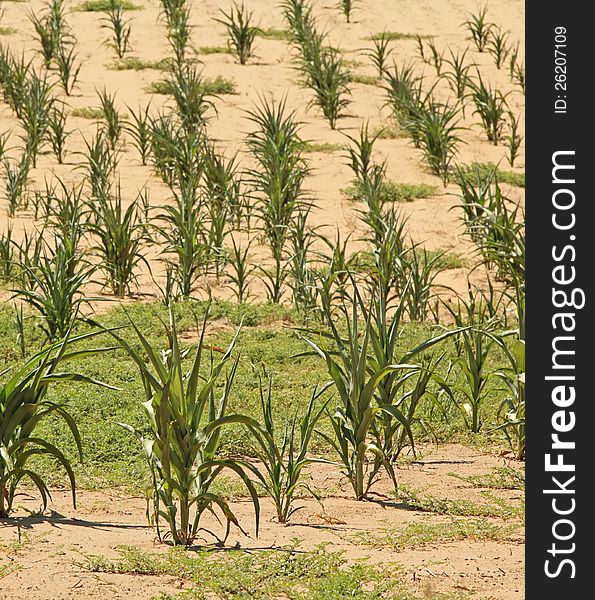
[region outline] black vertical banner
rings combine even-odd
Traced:
[[[586,3],[531,0],[526,3],[526,67],[529,83],[526,99],[527,339],[527,492],[526,599],[593,598],[595,526],[594,503],[590,499],[595,478],[595,384],[595,345],[593,341],[595,246],[592,212],[595,193],[595,153],[586,143],[595,133],[592,77],[594,53],[592,49],[595,34],[588,16]]]

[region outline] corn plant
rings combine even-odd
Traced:
[[[483,52],[486,48],[489,41],[490,35],[494,25],[486,20],[487,12],[487,4],[475,14],[470,15],[470,18],[463,24],[471,36],[470,38],[474,43],[478,51],[479,52]]]
[[[175,295],[179,294],[185,299],[190,297],[197,279],[204,268],[208,259],[208,248],[205,242],[205,234],[201,208],[192,189],[184,188],[180,193],[174,193],[175,204],[163,206],[158,216],[159,221],[164,223],[156,227],[165,242],[165,252],[169,255],[164,259],[170,270],[171,283],[176,287]]]
[[[77,257],[72,255],[70,251],[58,242],[54,250],[50,250],[46,244],[42,252],[37,268],[27,274],[32,278],[33,284],[30,288],[12,290],[15,296],[27,304],[37,312],[42,320],[40,326],[49,341],[65,337],[78,318],[80,306],[89,300],[82,295],[82,288],[88,281],[96,267],[78,263]]]
[[[31,158],[27,152],[23,152],[18,163],[6,158],[3,161],[5,186],[5,195],[7,203],[7,210],[9,217],[13,217],[20,208],[24,206],[26,188],[31,165]]]
[[[209,98],[213,96],[206,92],[201,74],[195,65],[187,64],[175,70],[168,80],[170,86],[170,90],[176,104],[178,114],[186,131],[193,132],[199,131],[203,128],[207,121],[209,111],[215,107],[213,103]]]
[[[149,343],[135,323],[130,323],[144,351],[140,353],[127,341],[115,333],[111,333],[137,365],[143,384],[145,395],[142,405],[146,419],[146,426],[141,429],[122,424],[124,428],[133,433],[141,442],[151,472],[153,508],[146,510],[161,542],[168,537],[174,545],[190,546],[197,537],[203,513],[220,509],[226,522],[226,538],[232,523],[241,527],[226,499],[210,489],[224,470],[232,471],[241,479],[249,491],[255,511],[257,534],[259,519],[259,499],[255,488],[247,474],[251,467],[241,460],[218,458],[217,453],[222,429],[234,423],[254,428],[258,423],[248,417],[238,414],[227,414],[227,407],[239,359],[231,357],[237,334],[219,360],[211,359],[205,375],[201,375],[205,345],[204,339],[208,313],[205,317],[189,372],[184,371],[184,360],[192,351],[192,347],[182,350],[175,320],[170,309],[169,323],[166,329],[166,351],[161,353]],[[169,532],[163,536],[160,525],[162,520],[166,522]],[[215,399],[215,393],[220,394],[219,401]]]
[[[15,245],[16,243],[13,238],[13,226],[12,222],[8,222],[6,232],[0,235],[0,279],[5,283],[12,281],[16,274],[15,249]]]
[[[398,265],[401,281],[397,286],[401,291],[404,310],[411,321],[425,321],[433,308],[430,303],[434,295],[435,280],[441,270],[440,261],[443,254],[439,253],[431,254],[424,247],[414,244],[398,254]],[[437,310],[434,308],[434,316],[437,317]]]
[[[487,48],[494,59],[498,71],[502,67],[510,53],[510,49],[508,45],[508,32],[504,32],[499,28],[494,27],[490,32],[489,40]]]
[[[120,185],[118,184],[114,194],[109,197],[102,196],[86,204],[89,212],[89,222],[86,228],[94,237],[90,251],[100,259],[100,268],[106,274],[107,284],[114,295],[121,298],[131,291],[131,287],[136,281],[138,267],[142,263],[147,264],[143,253],[147,240],[147,226],[141,202],[143,196],[138,196],[125,210],[123,206]]]
[[[432,39],[428,40],[428,46],[430,50],[431,54],[428,63],[435,68],[437,76],[440,77],[442,71],[442,67],[444,60],[443,53],[439,52]]]
[[[523,94],[525,94],[525,69],[524,64],[515,64],[513,72],[513,81],[520,87]]]
[[[469,72],[473,64],[465,64],[466,61],[467,49],[462,52],[454,52],[449,48],[449,58],[445,58],[444,62],[450,67],[450,71],[445,72],[445,77],[448,79],[449,85],[458,99],[463,100],[465,96],[465,93],[470,81]]]
[[[132,121],[123,123],[124,130],[131,136],[134,145],[140,154],[142,165],[146,165],[149,157],[151,145],[151,124],[149,115],[150,103],[143,109],[139,106],[137,114],[129,107],[127,107],[132,117]]]
[[[59,79],[64,92],[67,96],[71,95],[77,83],[82,65],[81,63],[76,64],[77,54],[76,56],[74,45],[70,45],[63,43],[59,45],[56,55],[55,61],[58,69]]]
[[[470,96],[475,106],[474,114],[479,116],[484,130],[489,141],[496,145],[502,139],[508,113],[507,94],[502,93],[499,89],[493,90],[489,82],[486,86],[478,70],[478,80],[471,83],[471,89]]]
[[[19,115],[25,93],[26,85],[29,79],[31,70],[32,59],[25,59],[24,51],[19,58],[15,58],[8,48],[2,46],[0,49],[0,81],[3,97],[5,101],[15,113],[18,117]]]
[[[65,15],[64,0],[47,0],[45,7],[45,12],[41,14],[32,12],[29,13],[29,19],[33,25],[40,44],[40,51],[46,68],[50,68],[56,57],[59,46],[71,37],[70,29],[66,21]]]
[[[45,243],[43,237],[43,229],[41,232],[35,231],[31,233],[25,230],[22,241],[18,244],[16,240],[12,240],[14,247],[14,267],[11,281],[13,285],[25,289],[33,289],[35,282],[35,275],[38,270],[40,259]]]
[[[190,13],[190,7],[186,5],[186,0],[164,0],[162,3],[162,13],[165,18],[167,30],[167,38],[173,50],[175,63],[178,70],[186,61],[186,52],[191,36]]]
[[[366,55],[368,56],[378,72],[378,77],[383,77],[385,73],[388,59],[393,50],[389,45],[391,40],[386,31],[383,31],[380,35],[375,37],[373,41],[374,47],[367,51]]]
[[[449,180],[451,164],[458,153],[458,148],[462,141],[458,134],[461,129],[459,125],[459,107],[456,105],[442,104],[429,97],[410,126],[427,163],[432,173],[440,177],[445,186]]]
[[[390,107],[394,117],[401,128],[405,129],[412,137],[415,143],[417,141],[415,137],[415,130],[411,125],[414,120],[418,115],[423,104],[422,93],[422,86],[423,80],[421,76],[416,75],[412,64],[407,64],[400,67],[394,63],[392,72],[387,70],[385,74],[385,78],[386,84],[384,88],[387,94],[387,105]]]
[[[100,100],[103,119],[102,130],[112,150],[115,150],[120,139],[124,126],[123,120],[116,107],[115,98],[115,94],[110,94],[105,88],[97,93]]]
[[[359,3],[357,0],[340,0],[337,5],[337,6],[342,12],[346,19],[347,23],[350,23],[353,12],[355,8]]]
[[[73,260],[66,262],[69,270],[68,276],[73,276],[80,245],[86,230],[87,220],[83,198],[83,184],[70,187],[65,184],[62,180],[58,179],[61,193],[57,193],[55,188],[50,188],[47,183],[43,201],[46,207],[45,212],[45,223],[53,232],[59,245],[63,248],[66,255],[71,256]]]
[[[301,155],[303,146],[299,134],[299,126],[293,113],[287,113],[285,99],[277,104],[264,100],[262,106],[249,113],[250,120],[257,126],[257,130],[248,136],[248,146],[259,167],[250,171],[251,181],[259,197],[258,209],[266,239],[270,246],[274,261],[274,272],[264,271],[265,282],[270,300],[277,303],[281,300],[283,283],[288,274],[284,264],[284,250],[288,238],[290,225],[293,217],[306,202],[302,186],[309,169]]]
[[[327,246],[331,253],[323,252],[319,252],[321,265],[317,270],[316,276],[318,285],[329,298],[332,307],[337,301],[347,298],[347,286],[349,282],[349,274],[353,272],[357,265],[357,254],[349,255],[347,247],[350,237],[349,235],[343,240],[338,227],[334,239],[330,239],[320,234],[318,236]]]
[[[314,98],[310,101],[309,106],[317,106],[321,109],[331,128],[335,130],[337,121],[344,114],[344,110],[349,104],[348,97],[351,93],[348,85],[350,78],[340,53],[337,49],[330,47],[318,49],[312,53],[311,60],[302,62],[301,70],[305,77],[305,81],[313,90],[315,94]]]
[[[244,304],[250,297],[250,280],[252,273],[257,269],[256,265],[250,263],[250,256],[249,254],[251,242],[248,242],[244,248],[232,238],[232,249],[227,252],[227,263],[231,270],[228,274],[230,282],[226,287],[232,290],[239,304]]]
[[[281,444],[277,439],[277,434],[273,415],[272,388],[270,379],[266,393],[260,380],[260,401],[262,413],[262,424],[252,432],[256,442],[255,453],[263,467],[255,469],[257,480],[274,503],[279,523],[286,524],[301,507],[294,506],[297,491],[304,490],[311,494],[311,489],[302,481],[304,468],[315,463],[332,463],[327,460],[307,457],[308,448],[318,422],[325,411],[327,402],[315,410],[315,403],[326,390],[328,385],[313,391],[305,414],[300,418],[296,415],[285,424]]]
[[[119,157],[118,151],[112,147],[110,143],[106,138],[105,130],[100,130],[89,143],[86,139],[85,142],[86,149],[84,153],[85,163],[80,166],[86,170],[86,175],[91,187],[91,195],[95,198],[109,195],[112,181],[118,165]]]
[[[214,19],[226,27],[228,35],[228,46],[232,52],[237,58],[241,65],[245,65],[249,59],[253,54],[253,44],[259,29],[252,25],[252,19],[253,13],[247,11],[243,3],[239,6],[236,2],[227,13],[220,9],[223,19]]]
[[[131,48],[130,43],[131,26],[129,21],[125,20],[124,15],[124,10],[121,3],[116,0],[110,0],[109,8],[104,12],[105,16],[101,20],[102,24],[101,27],[109,30],[110,34],[109,39],[105,41],[105,44],[116,52],[118,58],[122,59]]]
[[[290,284],[294,305],[298,311],[305,315],[315,308],[317,299],[316,284],[316,274],[312,262],[312,247],[316,240],[315,229],[307,226],[309,208],[297,212],[290,225],[289,242],[289,258]]]
[[[505,138],[508,146],[508,161],[510,166],[513,167],[519,152],[523,139],[518,130],[519,128],[519,124],[517,119],[512,111],[509,111],[509,126],[510,128],[509,135]]]
[[[382,360],[382,364],[369,356],[379,341],[380,334],[376,327],[372,311],[367,310],[354,283],[354,292],[351,304],[351,316],[348,306],[341,306],[342,324],[346,330],[345,338],[340,332],[335,322],[334,313],[325,294],[321,295],[324,316],[331,333],[324,335],[332,341],[331,350],[306,340],[311,347],[326,363],[329,374],[339,397],[340,403],[334,413],[328,413],[333,427],[334,438],[319,432],[336,450],[342,462],[357,499],[363,500],[369,490],[366,485],[366,470],[368,463],[368,454],[380,452],[368,439],[374,422],[380,413],[388,414],[401,423],[411,444],[415,444],[409,422],[398,406],[384,400],[384,395],[378,396],[383,380],[392,376],[392,389],[399,390],[410,377],[423,370],[420,365],[407,362],[444,338],[444,334],[421,344],[403,355],[400,361],[396,362]],[[360,334],[360,313],[364,320],[364,327]],[[395,356],[387,349],[391,359]],[[383,398],[379,403],[377,397]]]
[[[62,103],[59,107],[57,102],[54,102],[49,112],[46,134],[55,156],[59,164],[63,164],[65,159],[66,151],[66,142],[69,136],[73,132],[66,130],[67,120],[67,114]]]
[[[42,79],[33,72],[25,86],[24,93],[19,112],[19,118],[25,131],[25,151],[30,158],[34,169],[36,166],[37,155],[46,137],[49,124],[49,116],[54,100],[52,96],[52,86],[45,74]]]
[[[494,375],[494,371],[490,370],[488,358],[496,344],[494,340],[488,333],[494,330],[494,321],[489,316],[489,308],[482,294],[468,286],[467,299],[459,298],[456,308],[445,302],[444,304],[460,331],[457,336],[455,346],[456,356],[450,368],[458,371],[462,377],[462,384],[453,385],[441,380],[441,386],[448,394],[463,417],[466,426],[472,433],[478,433],[482,427],[481,411],[489,392],[488,384]],[[453,372],[449,368],[449,375]]]
[[[78,428],[65,403],[47,398],[48,390],[53,383],[76,382],[111,387],[80,373],[64,370],[62,366],[70,360],[93,356],[110,348],[72,350],[71,345],[95,335],[95,333],[73,336],[67,331],[64,340],[46,347],[14,369],[0,387],[0,518],[5,519],[12,513],[19,486],[25,480],[29,480],[39,492],[45,510],[51,497],[49,489],[41,474],[32,463],[31,459],[43,456],[54,460],[65,470],[70,483],[73,504],[76,509],[76,491],[75,478],[71,462],[59,448],[39,435],[37,431],[41,422],[57,417],[63,419],[74,440],[80,461],[82,458],[82,445]]]

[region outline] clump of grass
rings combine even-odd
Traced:
[[[522,470],[507,466],[503,467],[496,467],[488,473],[481,475],[475,475],[463,476],[453,473],[448,474],[468,483],[478,488],[518,490],[525,490],[525,474]]]
[[[258,30],[259,29],[251,24],[253,13],[247,11],[244,4],[239,5],[235,3],[228,13],[220,9],[223,19],[214,19],[226,27],[228,34],[228,44],[232,52],[243,66],[248,60],[253,54],[253,44]]]
[[[100,120],[103,116],[103,112],[101,108],[87,107],[81,107],[79,108],[75,108],[70,111],[70,116],[80,118],[91,120]]]
[[[198,55],[204,55],[225,54],[229,54],[232,52],[228,46],[201,46],[194,49],[195,53]]]
[[[128,70],[136,70],[134,71],[147,70],[172,71],[174,66],[171,58],[167,58],[156,60],[146,60],[136,57],[125,57],[111,63],[107,67],[108,69],[117,71]]]
[[[206,95],[229,95],[238,94],[235,81],[218,76],[212,79],[208,78],[201,79],[200,90]],[[171,82],[167,80],[160,80],[151,83],[148,87],[147,91],[154,94],[169,95],[173,94],[173,87]]]
[[[282,41],[288,41],[292,39],[292,35],[291,32],[285,29],[271,28],[259,28],[256,35],[265,39],[277,40]]]
[[[302,147],[302,151],[305,153],[327,153],[329,154],[340,150],[344,147],[339,144],[335,144],[323,142],[324,143],[310,142],[303,142]]]
[[[475,162],[464,165],[459,165],[458,171],[465,179],[469,184],[476,184],[478,177],[482,180],[487,178],[494,173],[498,182],[519,187],[525,187],[525,178],[524,174],[510,171],[502,170],[496,165],[492,163],[479,163]]]
[[[359,84],[372,86],[376,86],[380,83],[381,79],[380,77],[363,74],[355,73],[350,73],[348,77],[350,82]]]
[[[86,0],[75,7],[75,10],[81,12],[104,12],[109,10],[113,7],[129,11],[144,9],[142,5],[135,4],[128,0]]]
[[[374,34],[364,39],[371,41],[383,40],[387,41],[410,40],[420,38],[428,38],[432,36],[425,35],[421,36],[417,34],[413,34],[394,31],[386,31],[386,30],[380,33]]]
[[[411,523],[401,527],[390,526],[383,528],[380,534],[359,533],[353,538],[356,543],[394,548],[398,551],[420,547],[430,544],[437,545],[463,540],[476,541],[500,541],[508,539],[518,529],[518,525],[500,525],[481,519],[453,519],[447,523]]]
[[[380,200],[382,203],[391,202],[410,202],[416,199],[423,198],[429,198],[436,194],[437,190],[436,186],[425,184],[415,184],[399,183],[389,180],[384,180],[380,189]],[[354,201],[365,201],[365,191],[362,187],[361,181],[342,191],[347,198]]]
[[[405,138],[408,136],[407,132],[402,129],[396,124],[389,124],[384,126],[379,126],[373,130],[373,134],[376,139],[394,139]]]

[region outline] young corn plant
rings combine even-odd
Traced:
[[[505,138],[508,146],[508,161],[510,166],[513,167],[518,155],[523,139],[519,132],[519,124],[517,119],[512,111],[509,111],[509,129],[510,127],[509,135]]]
[[[428,48],[430,49],[431,55],[428,60],[429,64],[435,68],[437,76],[440,77],[444,60],[443,53],[440,53],[437,48],[432,39],[428,40]]]
[[[19,58],[15,58],[8,48],[2,46],[0,49],[0,81],[3,97],[5,101],[15,113],[18,117],[19,116],[26,88],[31,72],[32,59],[27,60],[23,52]]]
[[[455,105],[443,104],[429,98],[413,121],[410,127],[414,132],[414,137],[417,141],[431,172],[441,178],[445,186],[449,182],[451,165],[458,152],[458,147],[463,141],[457,133],[462,129],[459,125],[459,107]]]
[[[450,67],[450,71],[445,72],[445,76],[448,80],[451,89],[459,100],[463,100],[470,81],[469,72],[473,64],[466,64],[467,49],[462,52],[455,52],[449,48],[449,58],[445,58],[444,62]]]
[[[132,121],[128,121],[123,124],[124,130],[131,136],[133,144],[139,152],[143,166],[147,165],[147,162],[150,155],[151,143],[151,123],[149,114],[150,106],[150,102],[144,109],[139,106],[137,113],[129,107],[127,107],[132,117]]]
[[[52,95],[52,84],[48,81],[47,74],[41,79],[34,72],[26,83],[23,97],[18,115],[25,132],[25,151],[30,158],[35,169],[38,152],[46,139],[49,123],[49,115],[54,102]]]
[[[166,0],[162,2],[162,13],[165,18],[167,30],[167,38],[174,53],[174,60],[177,69],[182,68],[186,61],[186,52],[191,38],[190,9],[185,0]]]
[[[232,238],[232,249],[227,251],[227,262],[231,272],[228,272],[228,277],[231,283],[225,287],[232,290],[239,304],[245,304],[250,297],[250,280],[252,275],[256,269],[256,265],[250,263],[250,257],[249,253],[251,244],[250,240],[244,248]]]
[[[86,170],[86,178],[90,184],[92,197],[97,198],[104,196],[109,196],[113,178],[117,168],[119,157],[118,151],[112,148],[111,144],[107,139],[104,130],[100,130],[93,138],[91,142],[85,141],[86,151],[84,152],[85,162],[81,167]]]
[[[315,404],[328,387],[328,385],[313,391],[305,413],[300,419],[297,415],[285,424],[282,441],[279,443],[275,424],[271,389],[272,383],[270,379],[266,393],[260,380],[260,401],[262,413],[262,424],[252,431],[255,442],[255,454],[262,464],[262,468],[255,468],[258,482],[275,505],[278,523],[286,524],[301,507],[295,505],[295,494],[301,490],[313,494],[308,485],[302,481],[304,468],[314,463],[333,463],[323,459],[315,459],[308,456],[308,448],[318,422],[325,411],[327,403],[323,403],[320,408],[315,409]]]
[[[64,92],[67,96],[71,96],[73,91],[77,84],[82,64],[77,62],[77,56],[75,52],[74,44],[61,43],[58,48],[56,55],[55,61],[58,69],[59,79]]]
[[[66,127],[67,123],[67,115],[63,102],[59,106],[56,101],[49,111],[47,129],[47,136],[55,156],[59,164],[63,164],[66,156],[67,139],[71,135],[72,131],[68,131]]]
[[[354,10],[359,3],[358,0],[340,0],[337,5],[337,6],[342,12],[346,19],[347,23],[350,23],[353,15]]]
[[[117,148],[124,126],[123,120],[116,107],[115,98],[115,94],[110,94],[105,88],[97,93],[100,100],[103,119],[102,130],[113,152]]]
[[[307,226],[307,220],[309,213],[309,208],[297,213],[290,225],[289,244],[289,254],[290,286],[292,290],[293,301],[296,309],[304,315],[308,315],[316,306],[317,302],[316,281],[316,274],[312,262],[312,247],[316,239],[314,229]]]
[[[28,275],[32,280],[32,286],[25,289],[16,289],[12,290],[15,295],[38,313],[41,320],[40,326],[47,338],[51,342],[65,337],[79,317],[79,310],[82,304],[89,300],[82,295],[82,288],[90,278],[96,267],[78,263],[78,258],[72,255],[68,249],[58,243],[54,249],[49,251],[47,243],[43,250],[35,270],[30,270]]]
[[[479,52],[483,52],[487,47],[494,24],[487,21],[487,4],[475,14],[470,15],[470,18],[463,24],[471,36],[470,38],[474,43],[478,51]]]
[[[148,240],[147,225],[140,195],[126,208],[123,207],[120,184],[111,197],[102,196],[87,203],[90,218],[86,229],[94,236],[91,252],[100,259],[100,268],[105,273],[107,286],[115,296],[122,298],[131,292],[131,287],[136,282],[138,266],[142,263],[147,264],[143,253]]]
[[[29,19],[33,25],[40,45],[40,52],[43,58],[45,67],[49,69],[52,65],[56,58],[59,46],[71,38],[70,29],[66,21],[64,0],[49,0],[45,5],[45,12],[39,13],[29,12]]]
[[[106,348],[71,350],[72,345],[97,334],[93,333],[73,337],[68,330],[65,338],[60,342],[47,346],[10,372],[0,387],[0,519],[6,519],[13,511],[18,489],[27,479],[38,490],[45,510],[51,498],[49,487],[31,459],[38,457],[46,457],[54,460],[65,470],[70,483],[73,504],[76,509],[76,491],[75,478],[71,462],[57,446],[44,439],[38,430],[41,422],[57,417],[64,421],[74,440],[79,459],[82,460],[82,444],[77,426],[65,403],[48,398],[48,389],[59,382],[75,382],[92,384],[114,389],[106,384],[74,371],[63,370],[67,361],[93,356],[110,349]]]
[[[401,66],[394,64],[392,72],[387,70],[385,74],[386,85],[384,89],[387,93],[387,105],[390,107],[394,117],[400,128],[406,131],[412,138],[415,144],[417,143],[416,132],[412,124],[420,113],[423,105],[422,88],[423,78],[415,74],[413,66],[410,64]]]
[[[115,51],[118,58],[122,60],[127,52],[131,50],[130,42],[131,28],[130,21],[124,19],[124,10],[121,3],[116,0],[110,0],[109,7],[104,12],[105,16],[101,20],[102,24],[101,27],[109,30],[110,36],[104,43]]]
[[[380,35],[375,37],[373,41],[374,47],[366,52],[366,54],[370,59],[377,71],[379,77],[383,77],[386,71],[388,58],[392,54],[393,49],[390,45],[391,39],[385,30]]]
[[[385,401],[384,396],[379,394],[380,386],[387,377],[392,377],[392,386],[397,390],[415,374],[419,374],[423,367],[409,362],[416,356],[441,340],[443,336],[425,342],[403,355],[400,361],[396,362],[382,360],[382,364],[370,357],[380,337],[372,311],[367,311],[355,284],[351,305],[351,313],[346,305],[341,306],[342,322],[346,330],[345,336],[341,334],[337,326],[329,299],[324,293],[320,295],[326,323],[331,333],[322,336],[329,338],[333,346],[329,350],[306,339],[315,353],[325,361],[340,402],[334,413],[327,412],[333,426],[334,438],[319,432],[337,451],[357,500],[364,500],[368,491],[366,472],[369,465],[368,456],[380,452],[369,438],[374,423],[380,413],[389,414],[403,425],[410,443],[414,445],[413,434],[405,416],[396,405]],[[363,331],[360,332],[360,315],[364,320]]]
[[[524,64],[516,64],[514,68],[513,75],[513,81],[520,87],[524,96],[525,93],[525,68]]]
[[[252,19],[253,13],[247,11],[243,3],[240,5],[234,3],[228,14],[220,9],[223,18],[215,20],[226,27],[228,35],[228,46],[241,65],[245,65],[249,59],[253,56],[253,46],[255,38],[259,31],[259,28],[252,25]]]
[[[259,198],[257,208],[263,224],[263,232],[273,255],[274,267],[272,272],[263,270],[264,280],[269,298],[273,302],[280,302],[283,291],[283,285],[288,273],[284,258],[284,253],[292,220],[299,210],[305,206],[306,200],[302,187],[308,171],[307,165],[302,156],[303,144],[299,136],[299,126],[294,114],[287,112],[285,99],[276,105],[274,101],[263,100],[262,106],[249,113],[249,117],[258,129],[248,136],[248,146],[258,166],[249,173],[254,188]]]
[[[13,276],[10,282],[15,286],[25,289],[33,289],[35,282],[34,276],[38,270],[40,259],[45,243],[43,237],[43,231],[30,233],[25,230],[21,244],[13,240],[14,248],[14,263]]]
[[[510,49],[508,45],[508,32],[504,32],[499,28],[494,27],[490,32],[489,40],[487,48],[494,59],[495,64],[498,70],[503,66],[510,53]]]
[[[2,233],[0,237],[0,279],[5,283],[12,281],[16,275],[15,246],[16,243],[13,238],[13,222],[8,222],[6,230],[6,233]]]
[[[3,159],[5,190],[5,194],[8,216],[13,217],[19,209],[23,207],[26,199],[25,196],[28,178],[31,167],[31,158],[26,151],[21,154],[20,160],[16,163],[7,158]]]
[[[489,318],[489,308],[482,294],[468,286],[467,299],[459,298],[456,308],[445,301],[444,305],[452,316],[456,326],[460,331],[455,342],[456,356],[449,372],[458,371],[461,376],[462,383],[458,385],[449,384],[445,381],[440,382],[441,387],[445,390],[463,417],[467,429],[474,433],[478,433],[482,425],[481,411],[490,392],[488,384],[495,374],[489,367],[489,356],[496,345],[495,341],[488,333],[494,330],[494,321]]]
[[[232,471],[240,478],[248,490],[255,510],[257,534],[259,521],[259,501],[256,489],[247,474],[253,468],[239,459],[219,458],[217,454],[222,430],[233,424],[256,428],[257,422],[246,416],[228,413],[227,409],[238,362],[231,357],[237,335],[218,361],[211,357],[204,374],[205,335],[208,313],[205,317],[196,348],[182,349],[175,320],[170,309],[169,323],[166,327],[166,351],[162,352],[152,346],[133,321],[131,325],[144,351],[141,353],[125,339],[113,332],[112,334],[137,365],[143,384],[145,395],[142,405],[147,425],[140,430],[125,424],[121,425],[138,438],[145,453],[152,479],[152,510],[148,505],[147,513],[160,541],[168,539],[175,545],[191,546],[197,537],[203,515],[219,508],[226,523],[226,538],[231,524],[241,527],[226,499],[211,489],[223,471]],[[164,520],[169,531],[164,534],[160,525]],[[190,370],[186,373],[185,360],[191,358]]]
[[[478,80],[470,85],[471,91],[469,95],[474,103],[475,107],[473,114],[479,116],[484,130],[489,141],[496,145],[502,139],[506,123],[506,117],[509,112],[507,101],[508,94],[504,94],[498,89],[492,90],[491,85],[484,83],[478,70]]]
[[[208,246],[205,241],[206,235],[201,208],[192,189],[186,187],[179,193],[174,193],[175,204],[162,206],[158,219],[163,225],[156,226],[158,231],[165,242],[166,263],[170,270],[171,283],[175,290],[173,296],[179,295],[185,299],[190,298],[196,282],[208,262]]]

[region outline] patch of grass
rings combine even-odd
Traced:
[[[86,0],[75,7],[74,11],[83,12],[103,12],[110,9],[112,5],[111,0]],[[136,10],[142,10],[144,7],[129,1],[130,0],[116,0],[116,8],[121,7],[122,9],[131,11]]]
[[[459,254],[452,252],[446,252],[440,249],[435,250],[427,250],[427,255],[428,261],[433,260],[435,256],[440,255],[436,263],[437,268],[441,270],[447,270],[461,268],[466,266],[466,262]]]
[[[70,116],[75,117],[86,119],[93,120],[101,119],[103,116],[103,112],[100,108],[86,107],[79,108],[75,108],[70,111]]]
[[[471,163],[469,164],[460,166],[461,172],[467,177],[470,183],[476,183],[478,172],[482,179],[486,177],[496,169],[496,176],[499,183],[509,184],[510,185],[523,188],[525,187],[525,177],[524,173],[516,173],[511,171],[503,170],[497,167],[492,163]]]
[[[130,70],[138,71],[143,70],[148,70],[171,71],[173,67],[172,59],[168,58],[164,58],[159,60],[146,60],[136,57],[127,57],[110,63],[107,67],[108,69],[117,71]]]
[[[380,84],[382,80],[378,77],[364,74],[354,73],[349,74],[349,81],[353,83],[357,83],[370,86],[376,86]]]
[[[431,38],[433,36],[427,35],[422,35],[406,33],[394,31],[387,31],[375,34],[374,34],[364,39],[371,41],[384,39],[388,41],[409,40],[414,40],[419,37],[423,39]]]
[[[288,30],[275,28],[259,28],[256,36],[266,39],[276,40],[287,41],[291,39],[291,34]]]
[[[518,529],[519,524],[505,525],[499,525],[483,519],[470,518],[452,519],[446,523],[410,523],[403,527],[389,526],[382,529],[380,533],[358,532],[354,537],[355,543],[392,548],[398,551],[424,546],[465,540],[476,541],[501,541],[510,539],[512,534]]]
[[[378,139],[392,139],[407,138],[408,136],[407,132],[403,130],[397,125],[393,124],[382,126],[377,127],[373,132],[374,137]]]
[[[327,551],[322,546],[314,551],[297,551],[297,543],[284,549],[249,552],[241,550],[233,550],[217,553],[207,550],[190,551],[173,548],[167,554],[147,552],[134,547],[122,546],[118,548],[119,559],[110,560],[102,556],[88,556],[82,566],[90,571],[96,572],[161,575],[170,575],[187,581],[188,589],[174,596],[161,594],[161,600],[176,598],[249,598],[255,600],[271,598],[307,598],[311,600],[345,599],[358,600],[412,600],[413,596],[405,591],[401,578],[403,573],[397,565],[385,564],[347,563],[341,553]]]
[[[203,46],[193,49],[197,55],[203,55],[224,54],[231,54],[230,49],[226,46]]]
[[[410,202],[416,199],[433,197],[437,190],[436,186],[425,184],[418,184],[398,183],[387,179],[382,185],[380,200],[387,202]],[[360,185],[356,182],[351,186],[343,190],[344,195],[349,199],[355,201],[363,201],[364,197]]]
[[[212,79],[207,78],[203,79],[201,83],[203,93],[210,95],[226,95],[237,94],[236,85],[234,81],[225,78],[221,76],[217,76],[216,78]],[[153,82],[147,87],[147,91],[154,94],[167,95],[171,95],[172,86],[171,82],[164,80],[160,80]]]
[[[525,475],[524,471],[510,467],[496,467],[491,472],[481,475],[461,476],[455,473],[448,474],[468,483],[478,488],[520,490],[525,490]]]
[[[495,497],[487,492],[481,493],[488,503],[479,503],[468,500],[454,500],[439,498],[432,495],[422,495],[407,486],[401,486],[399,493],[399,499],[407,504],[411,509],[426,512],[455,516],[497,518],[508,519],[524,517],[524,501],[517,505]]]
[[[18,32],[18,30],[12,27],[0,27],[0,35],[5,36],[14,34]]]
[[[304,142],[302,146],[303,153],[331,153],[342,150],[343,146],[339,144],[325,143],[308,142]]]

